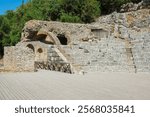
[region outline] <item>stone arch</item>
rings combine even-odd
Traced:
[[[54,43],[53,38],[52,40],[48,34],[39,32],[40,33],[37,33],[36,37],[35,35],[35,40],[37,40],[46,44],[50,44],[54,45]]]
[[[71,32],[66,32],[62,34],[63,33],[59,33],[55,34],[52,32],[51,32],[48,30],[41,28],[43,29],[38,30],[40,31],[35,31],[30,34],[29,32],[28,36],[29,34],[28,38],[30,39],[27,39],[27,36],[23,41],[27,42],[30,41],[38,41],[42,42],[46,44],[57,45],[67,45],[71,42],[70,33]],[[24,37],[23,35],[22,37]]]
[[[32,50],[33,50],[34,53],[35,51],[35,49],[33,45],[31,44],[29,44],[25,47],[27,47]]]
[[[61,45],[69,45],[71,42],[71,32],[69,31],[64,31],[60,30],[62,31],[58,30],[52,30],[56,36],[58,41],[59,41]]]
[[[34,38],[36,38],[33,40],[38,40],[44,43],[49,44],[55,45],[59,45],[60,43],[57,37],[51,32],[44,30],[46,29],[41,29]]]

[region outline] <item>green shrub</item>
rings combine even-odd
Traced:
[[[60,16],[60,21],[65,22],[71,22],[76,23],[81,22],[81,20],[78,16],[74,16],[70,14],[62,13],[61,18]]]

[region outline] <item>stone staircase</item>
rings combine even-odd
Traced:
[[[127,58],[127,64],[130,66],[129,69],[130,72],[136,72],[136,67],[133,55],[132,48],[132,44],[130,43],[131,42],[126,39],[125,42],[125,46]]]
[[[67,63],[69,63],[74,74],[75,73],[94,72],[98,71],[105,72],[132,72],[130,73],[139,72],[146,72],[150,71],[150,66],[149,62],[150,58],[150,50],[149,46],[150,44],[150,40],[148,39],[143,41],[140,37],[140,40],[124,39],[115,38],[112,36],[108,37],[110,38],[102,38],[101,41],[87,42],[80,42],[76,44],[72,45],[58,45],[54,47],[54,50],[61,59]]]
[[[62,46],[62,47],[65,51],[66,54],[67,52],[69,57],[70,55],[73,59],[74,60],[70,62],[75,65],[79,65],[80,69],[81,70],[87,72],[96,72],[94,71],[109,72],[130,72],[133,66],[134,66],[132,62],[129,64],[126,62],[130,59],[128,59],[129,56],[133,57],[132,56],[131,52],[128,52],[127,51],[125,43],[114,39],[115,38],[109,37],[111,38],[104,38],[99,42],[90,42],[92,43],[86,42],[82,42],[78,44],[70,46]],[[128,53],[128,55],[126,54]]]
[[[132,45],[132,53],[134,61],[134,63],[136,67],[136,72],[149,72],[150,70],[150,61],[149,63],[150,59],[150,32],[149,34],[150,30],[149,29],[141,28],[141,30],[140,28],[141,32],[138,32],[133,30],[129,30],[130,40],[130,41]]]
[[[150,46],[149,48],[150,43],[150,39],[146,39],[148,40],[145,40],[145,42],[139,42],[141,41],[134,43],[134,44],[132,48],[134,60],[136,65],[137,72],[149,72],[150,70],[150,61],[149,63],[150,59]]]
[[[65,60],[65,62],[70,64],[72,73],[80,73],[81,71],[80,65],[78,65],[74,63],[74,59],[69,55],[71,54],[67,54],[63,47],[62,47],[59,45],[57,45],[57,47],[56,45],[54,49],[55,51],[59,56],[59,57],[63,59],[64,62]]]

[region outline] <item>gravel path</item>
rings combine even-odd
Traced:
[[[74,75],[66,74],[55,72],[43,71],[39,71],[41,72],[33,73],[0,73],[0,99],[3,100],[57,100],[74,100],[78,99],[83,100],[83,99],[87,100],[92,99],[92,100],[99,99],[115,99],[113,100],[120,99],[150,99],[150,74],[143,73],[139,74],[119,73],[92,73],[84,75],[85,76],[79,75]]]

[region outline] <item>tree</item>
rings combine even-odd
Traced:
[[[62,13],[60,19],[60,21],[65,22],[72,22],[76,23],[81,22],[81,21],[80,17],[76,16],[74,16],[71,14]]]
[[[101,5],[101,8],[102,14],[108,14],[115,11],[118,11],[122,5],[127,3],[132,1],[130,0],[97,0],[100,1]]]
[[[69,21],[70,22],[73,21],[85,22],[86,23],[93,22],[97,16],[98,17],[100,14],[100,5],[98,1],[96,0],[59,0],[61,8],[63,8],[59,11],[61,11],[61,13],[60,17],[62,18],[62,15],[64,18],[64,14],[70,19],[71,19],[71,21]],[[69,19],[65,20],[68,22],[68,20]],[[72,19],[77,19],[75,20]]]

